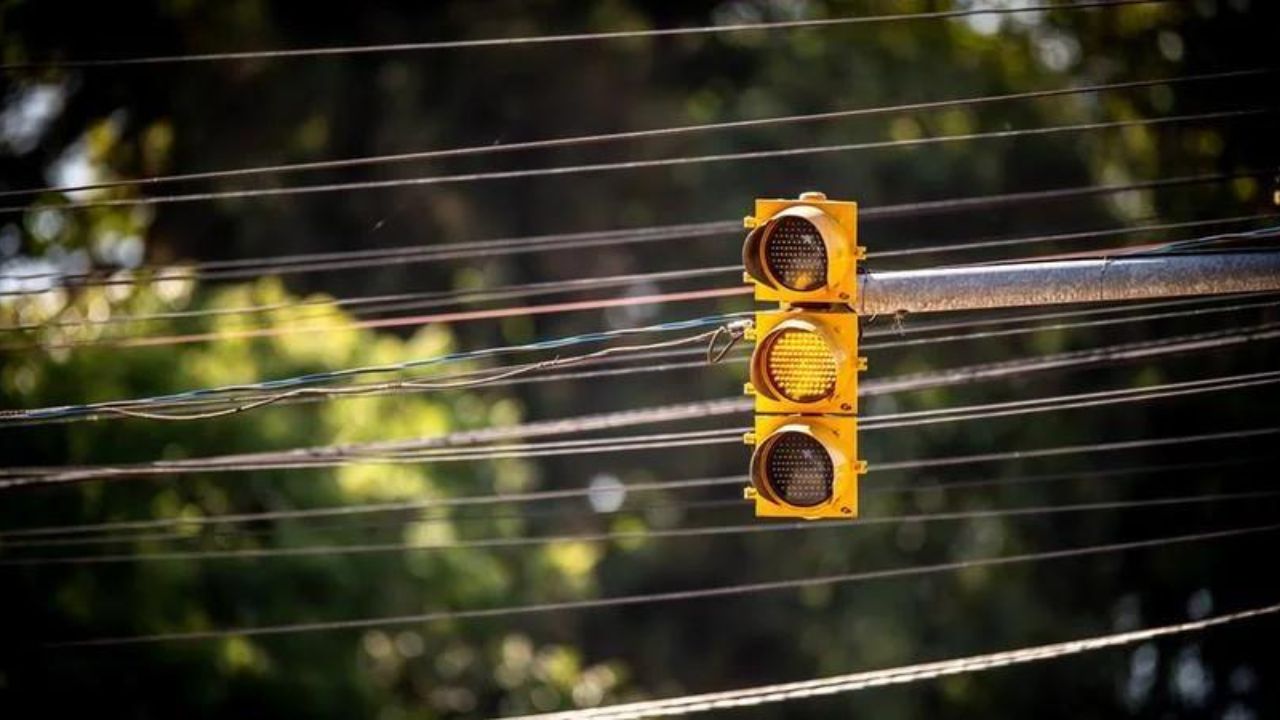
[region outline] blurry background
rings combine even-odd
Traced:
[[[49,640],[397,614],[704,587],[1168,535],[1274,520],[1274,500],[742,535],[313,557],[0,568],[0,709],[92,703],[100,714],[128,716],[477,717],[783,681],[972,654],[1162,623],[1276,601],[1272,535],[1104,556],[730,598],[348,631],[54,653],[40,647]],[[0,406],[7,409],[142,396],[751,309],[748,298],[657,304],[376,331],[349,329],[344,315],[301,308],[104,325],[114,315],[213,309],[315,298],[458,289],[738,263],[741,235],[228,280],[60,289],[59,275],[222,260],[723,220],[746,215],[753,199],[817,189],[861,207],[1275,167],[1280,159],[1273,117],[557,177],[152,206],[58,210],[65,201],[334,181],[369,180],[896,139],[1276,105],[1274,76],[421,163],[85,193],[6,197],[0,230]],[[0,108],[1,190],[672,126],[1258,67],[1273,61],[1280,25],[1275,4],[1254,0],[1201,1],[884,24],[511,47],[138,66],[6,69]],[[6,63],[601,31],[946,9],[975,2],[718,2],[274,3],[255,0],[82,3],[49,0],[0,4],[0,46]],[[732,364],[657,374],[282,406],[199,424],[117,420],[0,429],[4,467],[138,461],[399,438],[736,395],[746,367]],[[730,713],[738,717],[1090,716],[1264,718],[1280,713],[1273,620],[1252,625],[1020,668]],[[160,477],[9,492],[0,499],[0,528],[340,505],[347,503],[723,476],[745,472],[747,449],[735,445],[501,461]],[[1093,476],[1089,473],[1162,463],[1269,457],[1267,442],[1232,442],[868,475],[863,486],[912,486],[863,498],[865,516],[1110,500],[1265,487],[1276,477],[1267,463]],[[4,547],[6,557],[555,534],[748,522],[749,506],[683,506],[738,496],[736,485],[457,510],[432,523],[285,521],[91,547]],[[1212,432],[1274,424],[1277,392],[1265,389],[867,434],[862,452],[875,462]],[[1262,177],[862,223],[861,243],[876,250],[1257,214],[1271,208],[1272,178]],[[868,399],[864,415],[1120,388],[1275,368],[1274,344],[1256,343],[1226,351]],[[1275,321],[1265,309],[874,351],[866,379]],[[1077,251],[1195,236],[1183,229],[870,263],[884,269]],[[145,347],[113,347],[102,340],[322,323],[328,331]],[[560,295],[559,301],[732,285],[728,277]],[[945,490],[947,482],[1078,472],[1070,481]],[[737,415],[655,430],[742,427]]]

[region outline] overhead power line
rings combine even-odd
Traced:
[[[204,308],[133,314],[115,314],[101,319],[55,320],[0,326],[0,333],[71,327],[97,327],[182,319],[248,315],[313,308],[299,319],[331,318],[340,310],[358,317],[395,311],[414,310],[505,300],[511,300],[624,286],[640,286],[708,277],[741,275],[741,263],[683,270],[620,274],[459,290],[413,292],[352,297],[303,299],[263,304]],[[1222,218],[1116,227],[1049,235],[1032,235],[984,241],[942,244],[872,253],[870,259],[923,254],[944,254],[988,247],[1026,245],[1069,240],[1110,237],[1135,233],[1232,224],[1280,217],[1271,213]],[[379,261],[392,266],[414,261],[388,258]],[[51,273],[39,273],[39,278],[72,277]],[[33,279],[38,275],[0,277],[14,280]]]
[[[276,337],[288,335],[427,325],[613,308],[621,306],[688,302],[749,295],[754,291],[749,287],[723,287],[545,304],[351,321],[344,324],[318,323],[171,335],[73,340],[39,343],[36,347],[47,350],[87,347],[131,348],[181,345],[194,343]],[[1188,256],[1179,259],[1178,265],[1214,264],[1223,266],[1217,271],[1222,281],[1228,283],[1225,289],[1203,282],[1206,292],[1226,293],[1265,292],[1280,288],[1280,282],[1272,282],[1272,265],[1265,255],[1239,258]],[[1165,297],[1177,288],[1147,290],[1125,286],[1116,293],[1131,293],[1133,297]],[[1091,289],[1086,287],[1083,298],[1060,293],[1062,303],[1076,303],[1090,300]],[[1106,258],[1096,261],[1097,267],[1108,268],[1118,260],[1132,260],[1131,255],[1120,258]],[[0,344],[0,350],[17,351],[31,347],[23,342]],[[984,274],[995,276],[1019,271],[1016,266],[1005,264],[1001,271]],[[1123,272],[1114,272],[1107,281],[1123,286]],[[1041,304],[1046,291],[1041,288],[1028,304]],[[1162,270],[1147,274],[1148,281],[1163,274]],[[900,308],[899,312],[921,312],[920,308]],[[867,274],[868,282],[879,278],[873,274]],[[918,271],[922,273],[945,272],[946,268],[936,271]],[[1204,282],[1206,273],[1201,270],[1199,279]],[[891,277],[892,271],[878,277]],[[1133,299],[1124,297],[1099,299]],[[1021,281],[1015,281],[1021,287],[1026,287]],[[1080,265],[1086,261],[1071,261]],[[879,299],[882,303],[894,301]]]
[[[941,309],[971,309],[955,299],[961,284],[994,278],[1009,283],[1007,292],[1022,295],[1021,304],[1039,305],[1052,296],[1058,304],[1184,295],[1192,280],[1199,281],[1198,292],[1217,294],[1273,291],[1280,288],[1277,255],[1248,255],[1188,254],[1169,264],[1160,266],[1135,262],[1136,255],[1121,253],[1119,257],[1104,256],[1094,261],[1098,276],[1099,291],[1107,295],[1094,298],[1090,283],[1077,280],[1077,295],[1063,290],[1061,282],[1031,291],[1026,280],[1005,277],[1022,271],[1055,272],[1065,280],[1084,277],[1091,272],[1086,260],[1062,261],[1051,270],[1045,261],[1015,265],[1007,262],[992,270],[961,273],[952,268],[867,274],[860,301],[864,306],[870,293],[894,293],[892,286],[887,290],[873,284],[881,278],[901,280],[909,275],[911,285],[943,277],[950,284],[941,291],[950,303],[961,305]],[[95,346],[122,348],[169,346],[194,343],[276,337],[287,335],[416,326],[606,309],[615,307],[700,301],[750,295],[753,288],[740,286],[699,289],[564,302],[349,321],[336,326],[330,322],[169,335],[75,340],[39,343],[41,349],[60,349]],[[893,312],[931,312],[922,305],[899,308]],[[1008,296],[985,300],[997,307],[1008,307]],[[900,299],[876,298],[882,312]],[[19,342],[0,346],[4,350],[20,350],[29,347]],[[1272,237],[1280,234],[1280,229],[1268,229],[1266,235],[1252,234],[1248,237]],[[1134,273],[1129,268],[1143,268],[1146,272]]]
[[[865,432],[949,422],[966,421],[1151,400],[1269,385],[1280,382],[1280,370],[1221,378],[1169,383],[1158,385],[1000,403],[862,417],[859,430]],[[694,441],[690,444],[710,444],[736,441],[745,428],[722,429],[624,437],[611,437],[504,445],[482,445],[467,447],[403,448],[395,452],[352,453],[346,459],[382,462],[447,462],[597,452],[612,452],[622,449],[649,449],[654,441]],[[724,402],[718,406],[725,411],[750,411],[749,401],[736,404]],[[310,466],[325,466],[332,461],[324,460]],[[704,413],[686,418],[710,415]],[[205,467],[195,464],[194,469]]]
[[[1254,303],[1242,303],[1221,306],[1188,308],[1180,311],[1149,313],[1139,315],[1064,323],[1046,324],[917,338],[905,338],[862,344],[859,349],[869,351],[926,345],[1014,336],[1038,332],[1046,332],[1110,326],[1135,322],[1208,315],[1245,310],[1275,307],[1278,301],[1263,301]],[[932,330],[954,324],[949,322],[926,325],[922,324],[919,331]],[[1012,321],[1006,319],[998,322],[1005,323]],[[1033,320],[1043,316],[1032,316]],[[1068,312],[1067,317],[1073,316]]]
[[[859,429],[864,432],[920,426],[946,422],[970,421],[1151,400],[1272,385],[1280,381],[1280,371],[1235,376],[1062,396],[928,411],[862,417]],[[687,441],[692,445],[736,442],[746,427],[670,433],[657,436],[612,437],[506,445],[481,445],[472,447],[405,449],[390,453],[353,454],[345,459],[387,463],[449,462],[595,453],[656,447],[652,441]],[[732,404],[726,401],[718,405],[727,414],[732,411],[744,413],[750,410],[749,403]],[[313,464],[295,463],[259,466],[268,468],[303,467],[324,467],[328,460]]]
[[[1178,382],[1142,387],[1133,387],[1064,396],[985,404],[956,408],[947,408],[897,413],[870,418],[860,425],[860,430],[865,431],[905,427],[917,427],[936,423],[995,418],[1062,410],[1096,407],[1120,403],[1151,400],[1269,385],[1280,382],[1280,370],[1201,380]]]
[[[303,392],[257,393],[155,404],[152,412],[134,413],[128,410],[101,415],[142,416],[157,420],[203,419],[271,404],[276,405],[436,391],[467,387],[497,388],[532,383],[569,381],[708,368],[706,359],[669,363],[652,362],[688,353],[677,349],[641,350],[633,346],[620,353],[592,353],[559,359],[558,364],[595,367],[622,359],[642,365],[530,375],[545,370],[545,361],[493,367],[489,369],[434,376],[429,379],[350,384],[331,389],[313,387]],[[1133,343],[1120,344],[1043,356],[962,367],[866,381],[860,384],[860,394],[866,396],[952,385],[1042,371],[1061,370],[1124,362],[1160,356],[1230,347],[1275,339],[1280,333],[1273,322]],[[1131,316],[1113,320],[1028,327],[939,337],[938,342],[1080,327],[1276,307],[1280,299],[1260,302],[1193,308],[1178,312]],[[1026,316],[1026,320],[1112,313],[1118,310],[1203,304],[1203,299],[1144,304],[1133,308],[1104,308]],[[921,339],[899,339],[861,345],[861,351],[873,352],[922,343]],[[1012,322],[1023,318],[982,318],[960,323],[932,323],[948,329]],[[933,330],[931,325],[867,332],[866,338]],[[42,424],[53,420],[0,420],[0,427]],[[693,344],[708,337],[704,334],[669,342],[671,346]],[[746,356],[732,355],[721,362],[746,362]],[[90,414],[82,419],[93,420],[99,416]]]
[[[387,179],[183,193],[133,198],[74,200],[54,205],[17,205],[0,207],[0,214],[52,209],[65,210],[111,207],[130,207],[221,200],[309,195],[323,193],[358,191],[544,177],[557,177],[617,171],[674,167],[699,164],[730,162],[897,148],[932,146],[971,141],[1033,137],[1070,133],[1236,119],[1274,114],[1276,110],[1269,108],[1248,108],[1167,116],[1081,123],[1046,127],[1012,129],[905,139],[896,139],[814,146],[586,164]]]
[[[1133,233],[1163,231],[1280,218],[1276,213],[1259,213],[1231,217],[1172,222],[1148,223],[1138,225],[1111,227],[1092,230],[1028,235],[898,249],[883,250],[869,254],[869,258],[878,260],[886,258],[961,252],[1002,247],[1019,247],[1035,244],[1044,244],[1075,240],[1098,239]],[[1103,249],[1099,252],[1112,252],[1116,249]]]
[[[432,498],[428,500],[394,501],[377,503],[349,504],[327,507],[144,520],[0,530],[0,539],[6,546],[11,539],[56,534],[77,534],[110,531],[168,528],[217,524],[241,524],[286,519],[313,519],[358,516],[371,514],[400,513],[433,509],[491,505],[512,503],[519,504],[560,500],[585,497],[593,491],[589,487],[558,490],[544,490],[469,496]],[[627,495],[743,483],[744,476],[725,477],[629,483],[625,488]]]
[[[526,141],[326,160],[153,176],[70,185],[58,185],[0,191],[0,198],[47,193],[66,193],[124,187],[151,186],[173,183],[251,177],[308,171],[341,169],[378,165],[448,159],[524,151],[542,150],[730,130],[736,130],[934,110],[962,106],[976,106],[1015,101],[1097,93],[1162,86],[1258,77],[1276,73],[1272,67],[1248,69],[1086,85],[1060,88],[905,103],[890,105],[780,116]]]
[[[392,365],[358,367],[262,382],[201,389],[137,399],[45,408],[0,411],[0,423],[80,417],[111,413],[113,409],[147,409],[177,402],[209,399],[214,396],[259,391],[282,391],[304,386],[334,382],[366,374],[394,372],[518,352],[556,349],[583,343],[596,342],[637,333],[670,331],[674,329],[692,329],[726,323],[751,315],[751,313],[715,316],[648,327],[604,332],[514,346],[451,354],[408,361]],[[1208,308],[1132,318],[1119,318],[1072,324],[1064,324],[1028,329],[1017,328],[987,332],[983,334],[968,333],[945,338],[910,339],[865,344],[863,348],[869,350],[923,343],[1008,335],[1043,330],[1105,325],[1148,319],[1229,311],[1237,308]]]
[[[1280,338],[1275,322],[1256,326],[1221,330],[1150,341],[1108,346],[1012,361],[995,362],[871,381],[863,385],[861,394],[867,396],[962,384],[1045,371],[1071,369],[1134,361],[1171,354],[1218,349]],[[377,443],[370,446],[387,451],[426,447],[447,447],[502,439],[605,429],[749,411],[750,401],[728,399],[720,401],[668,406],[473,431],[408,442]],[[260,403],[328,399],[326,394],[318,392],[296,397],[288,392],[271,395],[253,395],[223,400],[207,399],[157,406],[161,409],[186,407],[225,412]],[[540,380],[548,381],[686,367],[704,367],[704,361],[693,363],[639,367],[495,381],[494,385]],[[415,380],[395,383],[357,385],[339,389],[332,397],[350,397],[408,391],[419,386]],[[484,371],[446,377],[421,384],[423,388],[440,388],[485,376]],[[502,375],[537,366],[533,363],[486,371],[492,376]],[[331,454],[336,448],[316,448],[303,451],[288,451],[283,455]],[[244,455],[244,460],[280,457],[280,453]],[[28,425],[50,421],[20,421],[7,424]],[[0,468],[0,477],[15,472]]]
[[[997,567],[1108,554],[1249,536],[1280,530],[1280,524],[1268,524],[1097,545],[1081,546],[1043,552],[971,557],[947,562],[827,575],[707,587],[694,589],[461,610],[443,610],[401,615],[334,620],[125,635],[53,642],[49,648],[102,647],[210,640],[231,637],[256,637],[314,632],[376,628],[489,618],[688,601],[701,599],[735,597],[785,590],[924,576],[978,567]]]
[[[1268,340],[1277,336],[1271,323],[1242,328],[1232,328],[1141,343],[1114,346],[1032,358],[873,381],[863,385],[863,393],[873,394],[944,385],[1035,371],[1087,366],[1099,362],[1122,362],[1173,353],[1211,349]],[[326,399],[445,388],[486,378],[488,386],[500,386],[522,381],[516,378],[498,379],[501,375],[538,368],[536,362],[430,378],[343,386],[330,392],[319,389],[302,395],[288,390],[273,393],[240,394],[224,397],[215,395],[162,402],[143,402],[138,407],[152,407],[156,420],[167,411],[191,407],[204,411],[228,411],[259,403],[286,403],[309,399]],[[932,338],[901,339],[861,345],[865,352],[932,342],[944,342],[1088,327],[1272,307],[1280,301],[1266,300],[1259,302],[1223,306],[1193,307],[1177,311],[1099,320],[966,333]],[[550,381],[705,366],[705,361],[672,365],[648,365],[638,368],[544,376],[525,380]],[[894,330],[871,330],[866,335],[902,334],[1017,321],[1021,318],[978,318],[962,323],[937,323]],[[1121,308],[1101,308],[1026,316],[1027,321],[1113,312]],[[686,352],[673,349],[643,352],[632,346],[624,355],[648,361]],[[8,411],[9,418],[0,417],[0,426],[39,424],[56,420],[23,418],[20,411]],[[1176,301],[1172,303],[1149,303],[1133,309],[1185,304],[1204,301]],[[649,416],[646,412],[618,414],[633,423]],[[527,425],[501,432],[531,433]],[[105,412],[95,411],[79,417],[94,419]],[[604,362],[607,358],[586,359],[583,364]],[[492,439],[504,436],[488,431],[483,436]],[[471,443],[479,439],[481,434],[468,433]],[[710,408],[697,404],[699,414]],[[128,409],[134,405],[120,403],[119,407]]]
[[[616,436],[534,443],[469,445],[461,447],[448,445],[447,436],[417,440],[306,448],[285,451],[213,456],[176,461],[156,461],[124,465],[0,468],[0,489],[101,480],[200,472],[212,473],[326,468],[355,464],[435,463],[577,455],[732,443],[739,442],[744,428],[735,427],[621,437]],[[952,408],[947,410],[864,417],[859,426],[863,432],[1100,406],[1254,387],[1280,382],[1280,371],[1226,377],[1002,403]],[[646,414],[622,413],[564,421],[541,431],[548,435],[553,427],[560,432],[581,432],[600,427],[617,427],[630,424],[684,420],[750,412],[750,401],[729,399],[649,409]]]
[[[553,502],[588,497],[596,491],[588,486],[562,489],[500,493],[367,503],[346,504],[334,506],[135,520],[120,520],[69,525],[9,529],[0,532],[0,546],[19,547],[24,538],[41,538],[49,536],[76,536],[124,530],[150,530],[250,524],[284,520],[310,521],[452,509]],[[1036,449],[1037,455],[1058,457],[1097,454],[1190,444],[1194,445],[1264,437],[1280,433],[1280,427],[1151,439]],[[1097,471],[1058,473],[942,483],[936,486],[945,489],[970,489],[995,485],[1039,483],[1073,479],[1085,474],[1094,478],[1149,472],[1168,472],[1256,462],[1269,459],[1231,457],[1227,460],[1136,466]],[[745,475],[724,477],[629,483],[624,488],[628,496],[633,495],[745,484],[750,481]],[[869,481],[877,482],[882,472],[918,469],[911,462],[919,463],[920,469],[970,464],[970,456],[900,461],[886,471],[881,462],[869,470]],[[980,455],[974,462],[985,463],[1022,459],[1022,452]],[[869,486],[865,492],[869,494],[915,490],[920,485]],[[453,521],[460,519],[453,516],[442,516],[434,519]],[[741,506],[741,500],[733,499],[735,505]]]
[[[634,328],[602,331],[517,345],[452,353],[391,364],[327,371],[262,382],[229,385],[193,390],[147,398],[145,402],[151,404],[190,399],[242,391],[286,389],[335,381],[362,375],[388,373],[516,353],[554,350],[584,344],[598,343],[618,338],[639,334],[673,332],[719,326],[723,326],[752,313],[740,313],[731,315],[719,315]],[[0,411],[0,418],[19,418],[34,419],[84,414],[90,412],[98,412],[107,407],[119,407],[118,403],[108,402],[18,411]]]
[[[1235,328],[1125,345],[1112,346],[1024,360],[1008,361],[938,373],[923,373],[915,377],[865,383],[864,394],[876,394],[966,382],[1028,372],[1086,366],[1103,362],[1121,362],[1174,353],[1212,349],[1273,339],[1279,335],[1273,322],[1255,326]],[[641,372],[665,371],[706,366],[704,362],[697,362],[556,374],[533,378],[508,378],[549,365],[545,362],[503,367],[488,371],[472,371],[419,385],[412,381],[347,386],[332,392],[322,388],[303,393],[313,399],[323,399],[327,396],[341,397],[448,388],[452,385],[473,386],[483,383],[492,386],[633,374]],[[872,351],[930,342],[945,342],[961,339],[977,339],[1045,330],[1067,329],[1173,317],[1181,317],[1276,306],[1276,300],[1217,307],[1199,308],[1097,321],[1042,326],[910,340],[896,340],[862,345],[863,349]],[[173,403],[170,407],[222,402],[255,404],[261,401],[273,402],[291,399],[287,393],[281,396],[250,396],[220,401],[214,399]],[[706,339],[709,333],[693,337],[645,346],[620,348],[616,353],[622,361],[635,351],[650,347],[683,345]],[[603,362],[616,351],[605,351],[583,356],[563,358],[557,364]],[[688,352],[679,350],[656,350],[636,354],[635,360],[650,360]],[[154,414],[154,419],[184,419],[181,415]],[[1069,316],[1089,311],[1058,314]]]
[[[1172,318],[1185,318],[1276,307],[1280,302],[1274,299],[1255,302],[1220,304],[1225,300],[1245,298],[1268,297],[1269,293],[1249,293],[1208,298],[1204,297],[1145,303],[1127,303],[1117,306],[1092,307],[1076,310],[1029,314],[1001,314],[991,318],[985,316],[956,321],[909,324],[907,315],[893,316],[893,327],[872,327],[863,333],[864,338],[892,338],[888,340],[860,343],[859,351],[874,352],[925,345],[1118,325]],[[1168,338],[1168,342],[1189,342],[1221,336],[1222,346],[1271,339],[1271,323],[1227,328],[1220,331]],[[1117,318],[1048,324],[1028,324],[1012,328],[911,338],[906,336],[952,330],[1104,315],[1165,307],[1185,307],[1179,311],[1127,315]],[[705,355],[701,351],[675,349],[640,354],[624,358],[629,362],[664,360]],[[704,361],[650,366],[656,372],[707,366]],[[721,362],[746,362],[746,353],[733,350]],[[649,372],[649,368],[622,368],[600,376]],[[860,383],[861,390],[878,391],[883,381],[875,379]],[[1025,360],[1028,365],[1036,365],[1042,360],[1063,359],[1055,355]],[[554,376],[521,379],[513,382],[552,381]],[[1112,350],[1136,349],[1146,342],[1131,346],[1111,346]],[[1202,346],[1190,344],[1189,349],[1205,349],[1220,344],[1215,342]],[[615,364],[616,360],[593,361],[592,365]],[[583,373],[565,374],[566,380],[581,377]],[[1025,361],[1015,360],[1008,363],[1017,364]]]
[[[1193,185],[1217,183],[1240,178],[1254,178],[1275,175],[1277,168],[1253,169],[1221,173],[1203,173],[1121,183],[1104,184],[1004,193],[996,195],[919,201],[859,211],[859,222],[870,220],[888,220],[964,211],[985,210],[1024,204],[1035,204],[1109,195],[1121,192],[1163,189]]]
[[[678,240],[741,233],[741,220],[734,220],[505,238],[451,243],[212,261],[198,261],[186,266],[144,266],[109,278],[96,273],[38,272],[0,276],[12,284],[57,279],[67,282],[69,287],[106,287],[184,281],[236,280],[306,272],[339,271],[384,266],[393,260],[395,265],[510,255],[528,252],[564,251],[647,242]],[[1244,178],[1270,177],[1280,169],[1270,168],[1176,176],[1138,181],[899,203],[859,209],[859,222],[868,222],[1070,200],[1129,192],[1221,183]],[[34,288],[0,290],[0,297],[47,292],[47,285]],[[881,251],[879,257],[889,257],[894,251]]]
[[[1034,459],[1076,454],[1084,452],[1111,452],[1145,448],[1175,446],[1179,444],[1260,438],[1280,434],[1280,427],[1268,427],[1189,435],[1172,438],[1160,438],[1137,440],[1130,440],[1005,452],[988,453],[927,459],[877,463],[876,469],[882,472],[930,469],[942,467],[1003,461],[1013,459]]]
[[[810,680],[614,705],[561,712],[522,716],[511,720],[636,720],[643,718],[679,716],[702,712],[763,705],[911,683],[1049,660],[1112,648],[1134,645],[1172,636],[1182,635],[1270,616],[1280,613],[1280,603],[1201,619],[1141,630],[1115,633],[1058,643],[880,670],[866,671]]]
[[[440,504],[433,500],[411,500],[225,514],[191,515],[18,528],[0,530],[0,549],[12,549],[109,545],[146,541],[200,541],[211,537],[241,537],[275,533],[275,528],[264,524],[285,521],[305,523],[305,528],[333,531],[402,528],[439,523],[459,524],[506,519],[528,519],[566,512],[586,512],[594,516],[644,512],[654,509],[747,509],[739,498],[685,500],[665,499],[644,503],[626,503],[611,511],[580,505],[564,506],[564,502],[588,498],[599,491],[590,487],[572,488],[440,498]],[[1271,456],[1250,456],[1206,461],[1132,465],[1107,469],[987,478],[975,480],[879,484],[880,476],[872,474],[862,496],[912,492],[924,489],[943,491],[1022,486],[1088,479],[1094,481],[1115,477],[1133,478],[1157,473],[1167,477],[1168,473],[1273,464]],[[747,476],[738,475],[725,477],[627,483],[621,490],[627,498],[658,493],[675,493],[749,483]],[[471,507],[477,507],[481,512],[449,513]],[[551,505],[540,511],[526,507],[532,504]],[[364,520],[370,515],[391,517]],[[426,511],[439,511],[423,517]]]
[[[700,301],[725,297],[745,296],[753,291],[742,286],[697,289],[576,301],[373,319],[354,319],[337,326],[332,323],[341,300],[326,304],[313,301],[301,301],[264,306],[262,310],[316,306],[315,316],[329,321],[256,328],[212,331],[177,335],[113,336],[39,342],[33,346],[22,340],[0,345],[0,350],[51,349],[105,346],[123,348],[163,346],[229,340],[272,337],[294,334],[382,328],[496,319],[515,316],[597,310],[620,306]],[[742,272],[740,264],[708,268],[533,283],[526,286],[512,286],[489,292],[460,293],[438,292],[417,294],[434,299],[395,302],[389,305],[363,307],[364,311],[381,312],[398,309],[426,308],[479,299],[516,298],[567,292],[583,288],[600,288],[637,283],[662,282]],[[213,309],[206,313],[196,311],[165,313],[148,317],[219,315],[251,310]],[[1280,234],[1280,228],[1265,228],[1238,234],[1246,239],[1270,238]],[[63,326],[92,326],[121,323],[124,318],[109,318],[99,321],[54,323]],[[1159,245],[1181,247],[1180,243],[1197,243],[1238,235],[1217,235]],[[1118,251],[1120,256],[1133,257],[1132,253]],[[0,327],[0,331],[15,329]],[[1033,242],[1041,238],[1027,238]]]
[[[412,292],[355,297],[310,299],[224,308],[209,308],[152,313],[115,315],[99,320],[56,321],[0,327],[0,331],[32,330],[63,327],[86,327],[189,318],[256,314],[315,307],[314,317],[331,317],[339,310],[358,316],[403,310],[417,310],[499,300],[510,300],[614,287],[643,285],[741,273],[741,265],[729,265],[683,270],[619,274],[458,290]],[[404,264],[397,260],[388,259],[387,264]]]
[[[1074,513],[1165,508],[1280,498],[1280,489],[1181,495],[1146,499],[886,515],[819,523],[808,521],[660,528],[514,537],[508,536],[428,542],[398,541],[391,542],[307,544],[282,547],[265,547],[97,554],[68,556],[33,556],[0,558],[0,567],[84,566],[130,563],[276,559],[319,556],[334,557],[354,555],[418,553],[466,549],[534,548],[549,545],[582,542],[659,541],[681,538],[706,538],[834,529],[851,530],[888,524],[948,522],[978,519],[1040,517]]]
[[[187,265],[143,266],[131,271],[132,277],[102,278],[91,272],[66,274],[54,271],[4,276],[13,280],[34,280],[58,278],[84,281],[85,286],[129,285],[138,283],[195,280],[203,281],[256,279],[266,274],[286,275],[295,273],[346,270],[404,264],[503,256],[528,252],[544,252],[593,248],[671,240],[684,240],[741,231],[741,222],[709,221],[702,222],[609,230],[545,234],[474,241],[309,253],[230,260],[202,260]]]
[[[1280,323],[1269,323],[1248,328],[1240,328],[1178,336],[1158,340],[1119,344],[1010,361],[994,362],[886,378],[862,383],[860,395],[876,395],[985,381],[1053,370],[1077,369],[1129,362],[1190,352],[1235,347],[1249,343],[1280,338]]]
[[[331,323],[315,323],[307,325],[293,325],[170,335],[43,343],[38,346],[44,349],[58,349],[95,346],[130,348],[184,345],[194,343],[273,337],[289,335],[406,327],[519,317],[656,304],[693,302],[750,295],[753,289],[743,286],[734,286],[614,297],[533,305],[520,305],[501,308],[470,310],[354,321],[335,326]],[[16,350],[24,347],[20,342],[1,346],[4,350]]]
[[[1186,309],[1189,315],[1224,312],[1228,309],[1246,309],[1267,307],[1277,300],[1273,293],[1249,293],[1217,296],[1195,296],[1187,298],[1141,302],[1087,304],[1084,308],[1043,312],[1024,312],[1020,307],[1013,313],[1000,313],[990,317],[991,310],[979,311],[982,315],[951,321],[937,321],[914,324],[910,322],[913,316],[894,316],[892,326],[869,327],[864,332],[863,338],[893,337],[897,338],[924,333],[936,333],[951,330],[1053,320],[1070,319],[1177,307]],[[1166,316],[1162,313],[1131,316],[1130,320],[1145,319],[1158,319]],[[1044,329],[1062,329],[1057,326],[1040,326]],[[1241,302],[1241,300],[1257,300],[1260,302]]]
[[[1125,246],[1103,250],[1106,257],[1154,257],[1183,254],[1243,253],[1277,249],[1275,243],[1267,242],[1280,237],[1280,226],[1273,225],[1259,228],[1234,230],[1201,237]],[[1100,256],[1097,250],[1081,250],[1072,252],[1038,256],[1029,259],[1043,261],[1085,259]],[[1000,265],[1023,261],[1028,258],[1006,258],[965,264],[964,266]]]
[[[633,345],[614,346],[591,352],[567,357],[558,357],[490,373],[452,380],[409,380],[347,388],[328,388],[321,393],[325,396],[362,395],[393,390],[433,391],[490,386],[519,377],[555,368],[572,366],[612,356],[707,343],[718,336],[719,329],[672,340]],[[137,418],[160,420],[204,420],[236,414],[275,404],[290,399],[313,396],[321,390],[306,387],[236,403],[232,406],[184,414],[142,411],[119,407],[106,408],[105,413]]]
[[[498,48],[650,38],[689,36],[794,29],[835,27],[949,19],[989,15],[1004,15],[1056,11],[1077,11],[1095,8],[1112,8],[1133,5],[1163,4],[1171,0],[1083,0],[1076,2],[1000,7],[985,7],[938,11],[770,21],[697,26],[475,39],[439,40],[422,42],[373,44],[304,48],[221,52],[118,58],[52,60],[41,62],[13,62],[0,65],[0,71],[117,67],[251,60],[268,60],[432,51],[475,48]]]

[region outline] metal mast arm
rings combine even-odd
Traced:
[[[1054,261],[866,273],[860,277],[858,301],[853,307],[862,315],[933,312],[1201,295],[1270,291],[1280,291],[1280,252],[1207,254],[1128,257],[1092,260]]]

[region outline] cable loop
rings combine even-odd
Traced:
[[[745,320],[732,322],[717,328],[711,335],[707,349],[707,364],[711,365],[719,363],[743,338],[746,331],[753,323]],[[723,347],[716,349],[722,335],[728,338]]]

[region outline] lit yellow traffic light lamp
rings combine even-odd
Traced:
[[[743,247],[745,281],[756,285],[756,300],[804,304],[844,304],[852,302],[856,296],[857,261],[865,256],[865,248],[858,247],[856,234],[857,208],[855,202],[829,201],[823,193],[806,192],[796,200],[756,199],[754,215],[744,218],[744,225],[750,230]]]
[[[750,381],[745,391],[755,396],[755,413],[857,414],[857,372],[866,369],[866,358],[858,356],[858,331],[857,316],[848,312],[814,312],[795,310],[756,314],[754,327],[746,333],[746,339],[756,343],[749,366]]]

